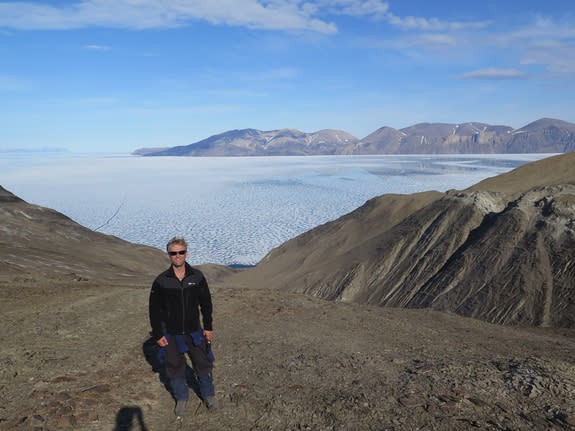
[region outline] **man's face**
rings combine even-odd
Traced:
[[[187,252],[186,247],[177,244],[173,244],[168,250],[168,256],[173,266],[178,267],[183,266],[187,257]]]

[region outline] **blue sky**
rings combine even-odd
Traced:
[[[50,1],[0,1],[0,150],[62,148],[80,152],[130,152],[137,148],[186,145],[228,130],[248,128],[263,130],[294,128],[308,133],[323,129],[341,129],[361,138],[383,126],[400,128],[423,122],[461,123],[471,121],[520,127],[545,116],[575,123],[575,4],[572,0],[522,1],[334,0],[103,0],[73,1],[54,0]]]

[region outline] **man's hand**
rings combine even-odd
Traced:
[[[168,345],[168,342],[165,336],[156,341],[157,343],[160,347],[164,347]]]
[[[212,339],[213,331],[209,331],[205,330],[204,329],[203,334],[206,339],[208,343],[211,343]]]

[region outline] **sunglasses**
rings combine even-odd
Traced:
[[[187,253],[187,250],[181,250],[179,251],[170,251],[169,250],[168,255],[173,256],[179,255],[183,255]]]

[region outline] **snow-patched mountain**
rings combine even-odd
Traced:
[[[361,140],[344,131],[327,129],[312,133],[305,133],[295,129],[287,129],[264,131],[253,129],[231,130],[189,145],[166,148],[141,148],[133,154],[147,156],[255,156],[334,155],[411,154],[496,154],[519,153],[563,153],[575,150],[575,124],[555,119],[543,118],[518,129],[507,126],[473,122],[457,124],[441,123],[422,123],[398,130],[391,127],[382,127]]]
[[[494,126],[482,123],[447,124],[443,123],[422,123],[398,130],[386,130],[385,136],[381,134],[381,129],[369,135],[361,141],[354,154],[438,154],[483,153],[505,153],[505,143],[510,139],[513,128],[505,126]],[[365,147],[365,143],[369,143],[369,147]]]
[[[563,153],[575,150],[575,124],[555,119],[542,118],[517,130],[507,126],[497,126],[481,123],[446,124],[442,123],[423,123],[398,130],[386,127],[378,130],[364,138],[357,146],[353,154],[496,154],[519,153]]]
[[[512,153],[532,153],[536,152],[547,153],[555,153],[575,151],[575,124],[559,120],[544,118],[531,123],[524,127],[516,130],[511,133],[511,139],[507,142],[506,147],[507,152]]]
[[[193,144],[185,146],[179,146],[155,152],[148,152],[143,155],[152,156],[274,156],[297,155],[335,155],[341,153],[341,149],[349,146],[353,147],[359,140],[347,132],[335,130],[322,130],[312,133],[306,133],[293,129],[285,129],[270,131],[261,131],[253,129],[242,129],[229,131],[213,136]]]

